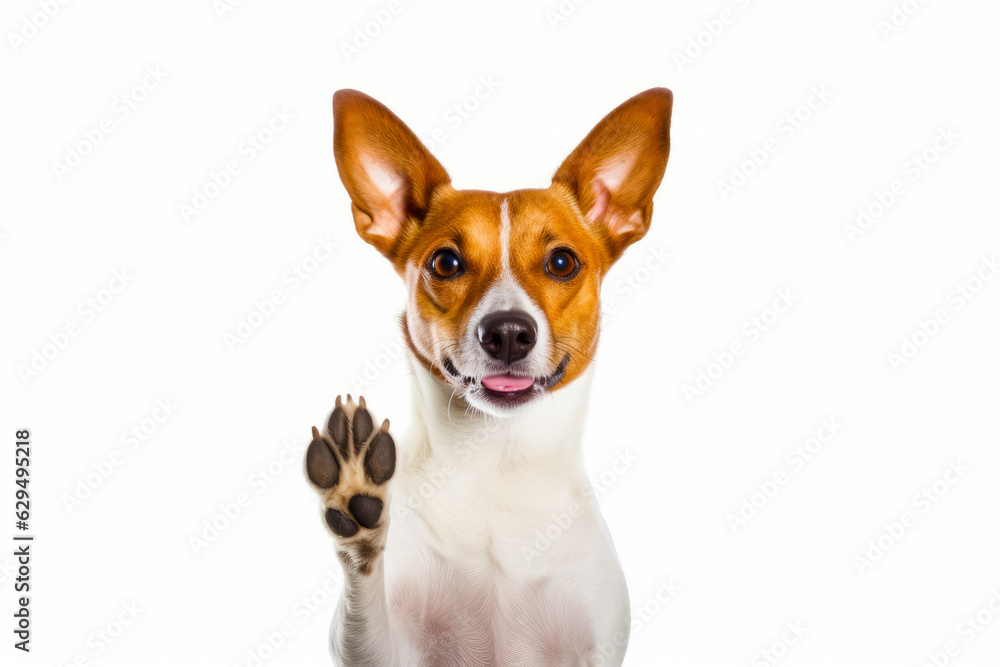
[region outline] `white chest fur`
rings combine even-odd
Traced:
[[[406,637],[400,653],[421,657],[421,664],[619,664],[624,653],[629,624],[627,588],[611,540],[585,476],[580,445],[589,391],[590,371],[560,390],[522,407],[515,416],[501,418],[466,412],[466,406],[452,396],[451,389],[413,360],[415,419],[412,437],[400,440],[400,464],[392,486],[389,533],[385,553],[385,572],[390,620],[397,634]],[[606,662],[594,662],[599,654]]]

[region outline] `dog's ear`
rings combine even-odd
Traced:
[[[616,260],[629,245],[642,238],[649,229],[652,211],[652,200],[664,174],[669,152],[669,133],[673,95],[667,88],[654,88],[634,96],[609,113],[588,135],[563,163],[553,178],[553,183],[561,183],[570,188],[587,220],[598,227],[605,239],[612,261]]]
[[[426,216],[433,191],[439,186],[451,182],[447,172],[407,126],[384,105],[367,95],[355,90],[344,89],[336,92],[333,99],[334,131],[334,153],[340,177],[351,199],[356,229],[361,238],[375,247],[391,260],[397,259],[398,243],[410,224],[419,224]]]

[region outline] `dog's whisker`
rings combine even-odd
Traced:
[[[451,404],[454,397],[458,390],[458,387],[454,387],[452,392],[449,398],[446,409],[446,413],[450,424],[455,425],[451,417]]]

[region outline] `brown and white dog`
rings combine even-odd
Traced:
[[[377,429],[363,399],[338,401],[323,434],[314,428],[306,459],[307,475],[320,494],[345,572],[345,588],[329,636],[334,659],[345,665],[621,665],[631,622],[625,576],[585,474],[580,445],[599,326],[600,283],[612,264],[649,229],[654,198],[667,164],[672,93],[660,87],[636,95],[607,115],[561,165],[548,188],[504,193],[455,190],[445,169],[389,109],[363,93],[344,89],[334,95],[334,151],[340,176],[350,197],[357,233],[386,257],[407,285],[408,297],[402,322],[414,376],[415,426],[398,459],[387,421]],[[559,536],[539,549],[539,534]]]

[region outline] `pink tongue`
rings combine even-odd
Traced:
[[[482,378],[482,384],[488,389],[499,392],[512,392],[525,390],[531,387],[534,383],[534,379],[529,377],[519,377],[507,375],[494,375]]]

